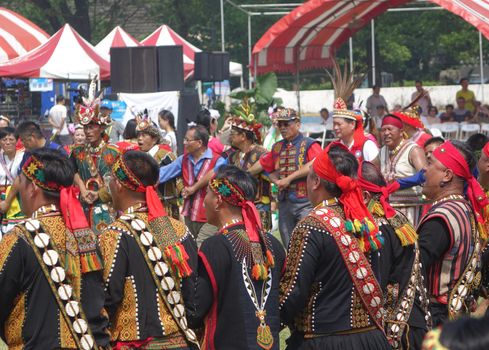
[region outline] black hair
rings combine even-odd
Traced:
[[[41,148],[33,151],[30,153],[44,166],[45,180],[47,182],[52,182],[64,187],[68,187],[73,185],[75,171],[71,161],[60,150],[47,148]],[[60,193],[44,190],[43,191],[44,196],[53,200],[59,200]]]
[[[322,108],[320,111],[320,113],[325,112],[329,113],[329,110],[326,108]]]
[[[14,135],[17,140],[16,132],[15,128],[11,127],[2,127],[4,128],[0,128],[0,140],[9,135]]]
[[[417,80],[416,79],[415,84],[417,83],[422,84],[422,81],[421,80]]]
[[[208,146],[209,138],[209,133],[207,129],[204,126],[200,125],[196,125],[198,126],[193,126],[188,128],[188,131],[193,130],[194,130],[194,135],[195,139],[202,141],[203,146],[207,147]]]
[[[158,183],[159,175],[159,168],[158,164],[154,158],[145,152],[135,150],[131,150],[124,153],[123,156],[124,163],[141,182],[145,186],[152,186]]]
[[[233,126],[232,129],[240,133],[244,133],[247,139],[252,142],[255,143],[257,140],[255,133],[254,133],[251,131],[243,129]]]
[[[424,142],[423,148],[424,146],[424,148],[430,145],[435,143],[439,143],[440,145],[444,143],[445,142],[444,138],[440,137],[433,137]]]
[[[196,123],[199,125],[204,126],[207,130],[210,135],[210,132],[211,119],[210,111],[206,109],[201,109],[203,110],[199,111],[196,117]]]
[[[470,171],[472,172],[476,165],[476,159],[474,154],[470,147],[466,144],[462,142],[457,140],[450,141],[456,149],[460,152],[466,161],[468,166],[469,166]]]
[[[169,122],[170,127],[175,131],[176,131],[175,122],[175,118],[172,112],[164,109],[159,111],[159,117]]]
[[[380,85],[376,84],[372,86],[372,89],[380,88]]]
[[[137,138],[137,133],[136,131],[137,123],[135,119],[130,119],[127,123],[125,127],[122,135],[124,139],[128,140]]]
[[[445,109],[450,108],[454,109],[454,105],[452,104],[447,104],[445,107]]]
[[[470,82],[469,81],[467,77],[464,77],[460,79],[459,84],[460,84],[464,81]]]
[[[446,322],[443,326],[440,337],[440,343],[445,347],[451,350],[484,350],[489,348],[489,318],[485,316],[481,318],[464,317],[450,322]]]
[[[216,178],[219,179],[225,178],[231,183],[235,185],[242,190],[246,200],[254,201],[256,194],[258,183],[255,177],[253,177],[250,173],[239,168],[233,165],[224,165],[219,167],[216,173]]]
[[[356,178],[358,169],[358,162],[354,155],[340,146],[332,146],[329,150],[328,154],[331,161],[336,168],[337,171],[342,174],[349,177]],[[323,185],[327,192],[335,197],[339,197],[342,193],[341,189],[335,184],[327,180],[321,179]]]
[[[364,161],[361,165],[361,173],[363,178],[369,182],[376,185],[381,187],[385,187],[387,184],[382,174],[377,166],[370,162]]]
[[[472,135],[467,139],[466,144],[470,147],[473,152],[478,152],[482,150],[482,149],[489,140],[489,138],[485,135],[481,133],[477,133]]]
[[[56,103],[58,103],[65,100],[65,97],[62,95],[58,95],[56,98]]]
[[[433,109],[437,112],[435,113],[438,113],[438,108],[435,106],[430,106],[428,110],[428,112]]]
[[[31,135],[38,139],[44,138],[40,126],[36,123],[32,121],[24,121],[17,126],[16,133],[16,137],[18,138],[22,136],[31,136]]]

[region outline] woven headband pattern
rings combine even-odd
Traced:
[[[44,166],[38,159],[33,156],[31,156],[25,163],[22,168],[22,171],[25,176],[39,187],[47,191],[54,192],[58,192],[61,190],[62,186],[53,181],[49,181],[46,179],[46,175],[44,170]]]

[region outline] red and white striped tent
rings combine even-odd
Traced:
[[[98,52],[103,55],[110,55],[110,48],[115,47],[131,47],[140,46],[140,43],[133,37],[125,31],[119,26],[117,26],[105,37],[98,43],[95,47]]]
[[[49,38],[48,34],[36,25],[27,19],[17,13],[2,7],[0,7],[0,62],[4,62],[26,53],[46,42]]]
[[[144,46],[168,46],[175,45],[183,47],[184,77],[186,79],[193,74],[194,66],[194,62],[195,52],[201,52],[201,50],[194,46],[184,39],[174,31],[167,25],[163,25],[158,28],[151,34],[140,42]]]
[[[110,78],[110,66],[109,62],[96,52],[95,48],[78,34],[74,29],[66,24],[46,42],[41,46],[25,54],[0,65],[0,76],[24,78],[46,78],[76,80],[87,80],[92,78],[97,74],[102,80]]]
[[[299,6],[275,23],[260,39],[253,48],[252,61],[253,70],[260,74],[272,71],[295,72],[307,69],[324,67],[330,65],[337,49],[356,32],[368,24],[370,20],[382,14],[390,8],[406,4],[412,0],[341,1],[333,0],[310,0]],[[476,27],[485,37],[489,39],[489,0],[428,0],[459,16]]]

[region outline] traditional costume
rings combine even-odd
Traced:
[[[300,131],[293,140],[281,140],[274,144],[271,151],[262,156],[259,160],[261,165],[266,172],[271,173],[278,170],[280,180],[285,178],[301,168],[316,157],[321,150],[321,146],[313,138],[304,137]],[[279,228],[283,245],[287,247],[290,239],[290,235],[297,223],[312,209],[307,197],[306,178],[304,177],[292,182],[287,189],[280,191],[278,196],[279,218]],[[300,116],[292,109],[281,109],[278,113],[276,118],[277,122],[284,121],[291,122],[300,121]]]
[[[325,200],[316,207],[311,212],[294,230],[289,247],[286,268],[280,287],[280,307],[282,320],[292,329],[292,335],[288,342],[288,349],[390,349],[384,330],[384,315],[382,290],[377,280],[378,276],[372,268],[377,259],[377,254],[370,254],[380,248],[381,243],[378,229],[363,202],[362,194],[356,181],[338,172],[329,158],[329,147],[316,158],[313,164],[314,171],[322,179],[336,184],[343,192],[339,198]]]
[[[431,327],[431,319],[428,309],[429,302],[422,272],[417,242],[417,234],[415,230],[403,214],[393,209],[388,202],[389,194],[396,190],[400,185],[396,182],[386,187],[378,186],[364,179],[359,169],[359,185],[365,191],[370,192],[373,196],[368,204],[368,208],[381,232],[384,240],[380,256],[380,284],[384,292],[386,313],[385,324],[385,331],[393,349],[420,349],[425,334]]]
[[[109,224],[113,221],[113,214],[108,204],[112,200],[106,189],[104,183],[104,176],[110,175],[111,168],[120,153],[117,147],[107,143],[107,136],[104,132],[104,138],[97,147],[93,147],[89,144],[74,147],[71,153],[70,158],[76,171],[84,183],[87,190],[97,191],[99,198],[92,204],[84,204],[84,209],[89,221],[91,227],[94,232],[98,234]],[[85,100],[86,105],[80,105],[76,111],[77,117],[82,125],[86,125],[93,123],[104,126],[110,125],[111,121],[109,116],[104,116],[99,113],[99,109],[98,100],[89,100]]]
[[[180,215],[178,201],[179,194],[183,188],[183,183],[181,177],[177,177],[159,185],[158,188],[159,196],[169,216],[179,221]],[[147,153],[150,155],[156,160],[160,167],[165,166],[176,160],[176,156],[168,145],[160,144],[156,143]],[[146,115],[136,119],[138,123],[136,129],[137,132],[143,132],[148,134],[159,140],[161,137],[159,130],[150,120],[147,115]]]
[[[433,137],[424,131],[424,125],[421,119],[419,106],[414,105],[414,106],[406,108],[401,111],[397,112],[390,113],[400,119],[403,123],[411,126],[417,130],[409,140],[415,143],[420,147],[423,148],[426,141]]]
[[[193,293],[193,284],[188,278],[196,268],[197,254],[195,243],[185,225],[171,218],[166,214],[153,186],[144,186],[125,164],[122,156],[113,165],[113,177],[130,191],[146,193],[146,203],[129,208],[99,236],[100,244],[105,266],[103,275],[106,293],[105,308],[109,314],[111,337],[115,349],[131,349],[135,348],[154,349],[189,349],[189,343],[198,344],[195,334],[188,326],[185,310],[186,293]]]
[[[382,174],[388,183],[394,182],[395,180],[413,176],[417,173],[416,169],[411,163],[409,157],[410,153],[414,148],[419,147],[415,142],[403,139],[397,147],[393,150],[389,150],[387,146],[383,146],[380,153],[381,166]],[[391,194],[389,201],[404,214],[414,226],[419,222],[421,207],[424,203],[420,186],[415,186],[410,188],[399,190]],[[393,115],[388,115],[383,118],[382,125],[392,125],[402,130],[403,124],[400,118]]]
[[[1,336],[10,349],[96,349],[100,346],[105,347],[109,342],[109,335],[106,331],[108,320],[103,310],[104,294],[102,282],[102,261],[99,255],[95,234],[89,228],[81,207],[76,197],[78,190],[73,187],[65,188],[46,178],[43,164],[32,155],[21,169],[26,178],[45,191],[60,194],[60,206],[53,204],[40,207],[33,213],[32,217],[16,227],[0,241],[0,292],[2,296],[2,308],[0,312]]]
[[[249,105],[240,105],[235,111],[237,117],[233,118],[231,122],[231,126],[240,130],[252,132],[255,135],[256,143],[251,146],[250,150],[245,154],[238,149],[234,149],[227,158],[227,163],[235,166],[246,171],[258,161],[262,155],[268,152],[265,148],[261,146],[261,134],[260,132],[262,125],[256,121]],[[271,183],[269,178],[266,174],[262,173],[258,175],[258,185],[256,198],[254,203],[259,212],[263,228],[266,232],[270,232],[271,228]]]
[[[452,319],[462,313],[470,310],[474,302],[473,291],[478,288],[480,281],[479,262],[480,264],[481,238],[487,239],[485,228],[487,221],[484,211],[488,203],[487,197],[477,181],[473,176],[463,156],[451,142],[447,141],[433,151],[432,156],[459,177],[465,180],[467,184],[467,196],[457,195],[450,195],[433,202],[432,207],[422,219],[418,227],[419,241],[421,252],[421,261],[426,272],[428,291],[430,298],[430,306],[434,327],[440,324],[448,318]]]
[[[346,69],[342,72],[338,64],[335,61],[334,68],[335,72],[334,76],[328,72],[331,78],[335,92],[335,97],[336,99],[333,108],[333,118],[341,118],[355,122],[355,127],[352,144],[346,145],[342,139],[336,142],[342,144],[348,148],[349,152],[355,156],[359,162],[364,160],[368,161],[372,161],[378,157],[379,151],[377,144],[366,137],[363,125],[363,113],[359,110],[349,110],[346,102],[353,95],[353,91],[360,85],[363,80],[363,76],[355,78],[347,73]]]
[[[280,318],[278,308],[278,302],[280,275],[285,259],[283,248],[278,240],[263,231],[256,208],[251,201],[247,201],[241,189],[225,179],[214,178],[209,185],[210,190],[230,204],[242,208],[243,221],[233,222],[224,225],[216,235],[203,242],[199,252],[199,270],[193,311],[188,313],[194,327],[198,327],[204,322],[205,330],[202,348],[207,350],[220,349],[247,350],[256,349],[279,350]]]

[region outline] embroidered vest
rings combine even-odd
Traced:
[[[199,181],[208,172],[213,169],[219,156],[213,153],[213,158],[204,160],[199,172],[196,177],[194,174],[194,164],[189,159],[189,154],[184,154],[182,161],[182,172],[183,182],[185,187],[190,186]],[[200,222],[207,222],[206,212],[203,203],[206,192],[206,188],[205,186],[189,197],[191,198],[185,198],[182,213],[185,217],[189,216],[191,221]]]
[[[228,158],[228,162],[244,170],[247,170],[256,163],[263,154],[267,153],[267,149],[257,145],[240,159],[241,152],[238,149],[229,154]],[[258,179],[258,184],[257,193],[255,199],[255,203],[270,204],[271,184],[269,178],[261,174]]]
[[[428,281],[428,290],[429,294],[437,298],[441,303],[447,303],[446,295],[451,291],[455,284],[461,277],[468,263],[475,244],[472,235],[475,223],[471,219],[474,215],[467,201],[457,200],[443,202],[431,208],[431,209],[420,222],[419,228],[427,221],[434,218],[441,218],[449,229],[450,245],[448,249],[442,257],[430,267],[427,273]]]
[[[315,142],[312,138],[304,137],[302,134],[295,138],[291,143],[284,140],[278,142],[272,147],[273,157],[276,163],[275,169],[279,170],[279,178],[281,179],[287,177],[307,163],[307,153],[310,147]],[[307,190],[305,178],[293,181],[289,187],[289,193],[295,193],[297,198],[303,198],[307,197]]]

